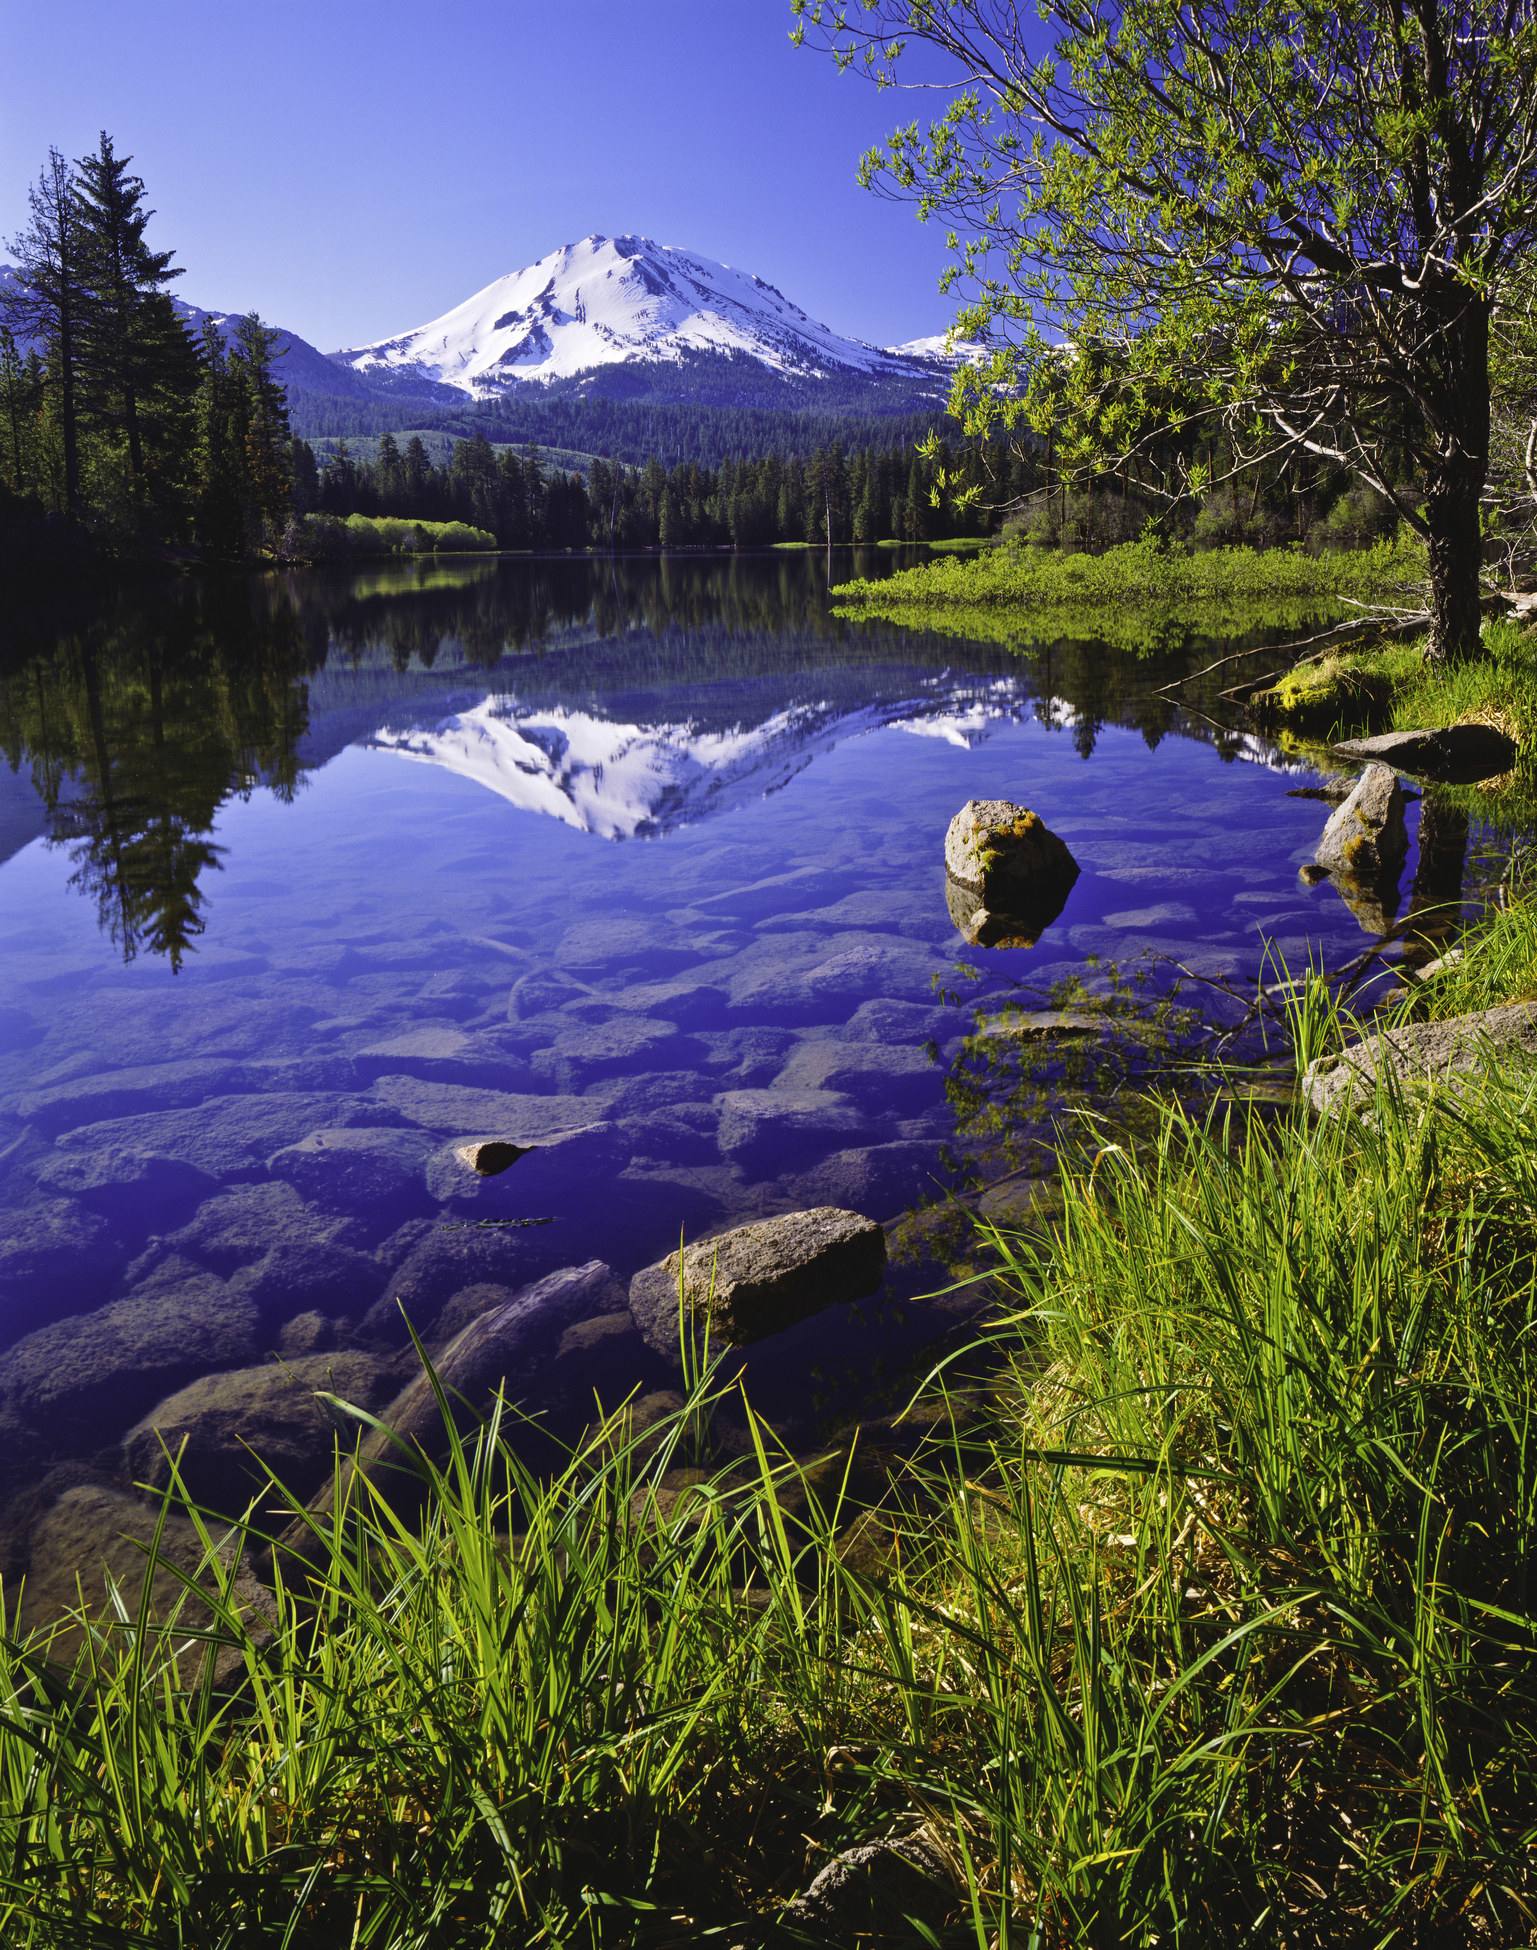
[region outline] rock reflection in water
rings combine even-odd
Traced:
[[[1039,886],[1015,893],[1007,913],[983,907],[980,894],[946,875],[945,894],[948,915],[968,946],[1002,950],[1034,947],[1049,926],[1063,914],[1073,884],[1061,878],[1043,881]]]

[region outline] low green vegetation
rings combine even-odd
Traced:
[[[1405,642],[1382,647],[1343,650],[1298,666],[1250,701],[1260,717],[1295,731],[1340,736],[1358,729],[1371,718],[1385,718],[1391,728],[1419,728],[1479,719],[1504,726],[1519,743],[1527,743],[1537,728],[1537,633],[1505,617],[1486,621],[1481,634],[1481,657],[1464,665],[1436,668],[1425,665],[1423,642]]]
[[[118,1592],[67,1671],[37,1636],[0,1655],[0,1929],[17,1946],[682,1945],[758,1932],[835,1852],[876,1836],[921,1830],[949,1865],[954,1945],[1455,1945],[1523,1941],[1537,1911],[1537,1159],[1530,1142],[1537,1077],[1508,1066],[1472,1078],[1456,1096],[1382,1090],[1367,1116],[1308,1123],[1258,1110],[1162,1111],[1141,1140],[1094,1140],[1064,1171],[1060,1216],[1040,1235],[985,1231],[995,1322],[948,1387],[935,1375],[907,1419],[810,1460],[785,1457],[739,1398],[698,1375],[677,1412],[642,1432],[611,1418],[551,1481],[527,1474],[504,1416],[402,1498],[354,1478],[335,1518],[299,1513],[308,1545],[277,1557],[261,1609],[239,1569],[268,1548],[256,1530],[207,1524],[179,1618],[153,1618],[146,1595]],[[1515,896],[1417,1006],[1473,1006],[1537,988],[1535,910]],[[1343,1030],[1325,984],[1301,983],[1290,1034],[1307,1057]]]
[[[327,560],[386,555],[495,551],[499,545],[494,534],[459,521],[420,521],[353,514],[344,520],[323,513],[299,517],[290,524],[283,543],[284,555],[297,560]]]
[[[918,565],[885,579],[852,581],[831,591],[839,614],[1007,643],[1094,638],[1122,650],[1154,652],[1190,635],[1231,637],[1262,626],[1296,629],[1330,622],[1346,613],[1346,602],[1378,599],[1423,581],[1423,554],[1411,540],[1383,541],[1363,550],[1310,554],[1300,549],[1221,548],[1190,553],[1149,536],[1095,553],[1068,554],[1011,543],[960,559]]]

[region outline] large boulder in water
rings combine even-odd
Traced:
[[[664,1354],[677,1354],[680,1298],[690,1317],[720,1340],[739,1345],[765,1338],[835,1304],[867,1297],[879,1288],[885,1275],[886,1241],[882,1227],[860,1214],[832,1207],[821,1207],[747,1224],[684,1249],[636,1275],[630,1286],[630,1309],[649,1344]]]
[[[1317,862],[1337,879],[1370,886],[1399,874],[1408,849],[1403,791],[1393,770],[1383,763],[1369,764],[1351,794],[1328,819],[1317,850]]]
[[[1037,813],[1007,801],[969,801],[952,820],[945,839],[945,868],[948,878],[981,897],[980,904],[1006,911],[1014,900],[1028,897],[1044,882],[1064,882],[1070,887],[1081,871],[1065,843],[1047,828]]]
[[[1008,801],[969,801],[953,819],[945,837],[946,895],[951,918],[970,946],[1030,946],[1061,912],[1081,870],[1066,845],[1034,812]]]

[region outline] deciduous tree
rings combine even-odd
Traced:
[[[977,429],[1012,410],[992,388],[1016,381],[1049,342],[1094,350],[1110,374],[1104,404],[1124,403],[1128,443],[1148,391],[1175,387],[1197,412],[1220,417],[1237,461],[1305,455],[1342,465],[1395,501],[1428,545],[1433,661],[1472,655],[1479,636],[1480,507],[1490,451],[1490,318],[1516,268],[1537,242],[1537,0],[1040,0],[1038,12],[1010,0],[792,0],[797,30],[887,84],[908,79],[914,45],[940,56],[951,99],[929,126],[907,125],[863,159],[864,181],[950,220],[955,278],[968,298],[958,325],[1000,347],[992,367],[960,374],[955,402]],[[913,79],[936,86],[931,66]]]

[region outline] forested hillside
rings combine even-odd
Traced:
[[[341,522],[354,515],[460,522],[491,532],[503,548],[663,548],[928,540],[985,534],[995,522],[998,494],[1021,491],[1027,481],[989,483],[978,451],[955,455],[944,442],[923,454],[908,444],[846,452],[840,444],[816,449],[810,457],[771,455],[708,468],[689,461],[666,469],[654,458],[638,469],[594,459],[587,477],[546,468],[536,447],[497,452],[483,434],[458,442],[447,465],[434,466],[420,437],[401,446],[386,433],[373,460],[360,460],[342,442],[320,470],[308,442],[294,441],[293,470],[299,529],[290,546],[298,553],[348,553]],[[972,506],[933,493],[942,475],[990,489]]]

